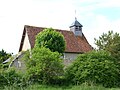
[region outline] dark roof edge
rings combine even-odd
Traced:
[[[65,50],[65,53],[72,53],[79,54],[83,54],[85,52],[66,52]]]
[[[19,50],[18,52],[20,52],[22,49],[25,37],[26,31],[25,27],[24,25],[24,30],[23,31],[21,40]]]
[[[24,28],[29,27],[40,28],[44,29],[48,28],[52,28],[52,29],[56,30],[60,31],[58,30],[62,31],[66,31],[70,32],[70,29],[68,30],[55,28],[49,27],[41,27],[28,25],[24,25]]]

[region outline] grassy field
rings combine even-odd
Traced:
[[[33,84],[35,85],[31,85],[25,88],[21,87],[18,88],[17,86],[17,88],[13,86],[5,87],[3,88],[5,89],[1,88],[0,90],[120,90],[120,88],[105,88],[101,86],[90,86],[86,85],[74,86],[60,86],[62,87],[58,86],[49,86],[43,85]]]

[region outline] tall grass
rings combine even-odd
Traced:
[[[5,87],[0,89],[1,90],[120,90],[120,88],[107,88],[100,86],[92,86],[94,85],[89,86],[84,84],[83,85],[75,86],[50,86],[46,85],[32,84],[34,85],[29,85],[29,86],[25,88],[21,87],[9,86],[5,86]]]

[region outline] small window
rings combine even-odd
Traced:
[[[77,27],[76,25],[75,29],[79,29],[78,25]]]
[[[18,67],[21,67],[21,63],[22,62],[18,61]]]

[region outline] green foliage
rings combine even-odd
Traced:
[[[24,90],[120,90],[118,89],[110,89],[100,86],[92,86],[86,85],[72,86],[64,86],[66,85],[62,86],[55,86],[57,85],[52,86],[48,85],[44,85],[34,84],[35,85],[31,85]]]
[[[30,59],[29,59],[28,55],[29,57],[28,53],[26,57],[30,60],[27,60],[26,59],[27,66],[28,74],[27,74],[29,79],[36,82],[40,82],[45,84],[50,83],[52,83],[53,80],[58,80],[63,74],[63,61],[60,57],[61,55],[57,52],[52,52],[48,49],[43,47],[44,48],[35,48],[32,50],[32,54]]]
[[[28,49],[26,52],[25,50],[23,57],[22,56],[22,61],[26,61],[24,63],[28,68],[29,66],[28,62],[29,62],[31,56],[30,55],[30,51]]]
[[[88,83],[101,84],[106,87],[113,87],[119,85],[119,81],[118,80],[120,79],[119,76],[119,72],[118,65],[115,64],[113,59],[110,55],[110,54],[104,51],[94,51],[84,54],[79,55],[75,61],[66,69],[66,76],[68,79],[68,81],[70,81],[75,84],[79,84],[87,82]]]
[[[8,68],[9,64],[10,63],[4,63],[3,65],[3,62],[9,58],[9,56],[10,58],[12,54],[8,53],[7,53],[2,49],[0,52],[0,70]]]
[[[0,64],[6,60],[12,55],[8,53],[7,53],[2,49],[0,52]]]
[[[102,86],[97,86],[91,85],[93,86],[88,85],[84,84],[86,85],[82,84],[84,85],[72,86],[54,86],[56,85],[53,86],[47,85],[33,84],[31,85],[29,85],[29,86],[25,88],[22,88],[11,86],[6,87],[3,89],[4,88],[0,89],[1,90],[120,90],[120,88],[106,88]]]
[[[99,50],[105,50],[110,52],[112,56],[116,58],[118,60],[120,60],[120,37],[119,33],[115,33],[112,31],[108,31],[108,33],[102,33],[104,34],[100,36],[99,39],[95,39],[95,43],[97,46]]]
[[[0,87],[5,86],[14,85],[15,84],[20,84],[21,82],[22,76],[18,73],[16,72],[14,68],[10,68],[6,70],[1,70],[0,73]],[[19,86],[20,85],[18,85],[18,86]]]
[[[36,36],[35,46],[38,47],[43,47],[43,46],[50,49],[50,50],[54,52],[57,51],[60,53],[63,53],[65,49],[65,41],[63,35],[60,33],[51,28],[46,28],[48,29],[45,29]]]

